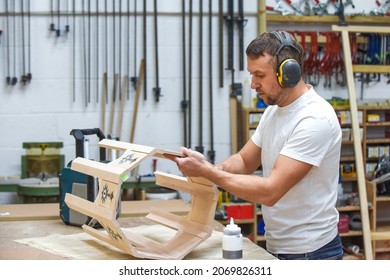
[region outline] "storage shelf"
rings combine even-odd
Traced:
[[[390,126],[390,122],[389,121],[386,121],[382,122],[367,122],[366,125],[368,127],[375,127]]]
[[[390,143],[390,138],[376,138],[374,139],[366,139],[366,143],[369,144],[375,144]]]
[[[353,156],[341,156],[340,158],[340,162],[355,161],[355,157]]]
[[[340,236],[343,237],[361,236],[363,235],[363,232],[362,231],[358,231],[350,230],[349,232],[345,233],[340,233]]]
[[[378,201],[376,202],[390,202],[390,196],[377,196],[376,200]]]
[[[335,23],[339,23],[339,19],[338,16],[327,15],[321,16],[312,15],[308,16],[290,15],[283,15],[266,13],[266,18],[268,22],[282,22],[305,23],[328,23],[332,24]],[[354,23],[359,24],[364,23],[365,25],[370,24],[390,24],[390,17],[382,16],[372,16],[350,15],[345,15],[345,19],[347,23]]]
[[[336,209],[340,212],[356,211],[359,211],[360,210],[360,206],[353,206],[349,205],[347,206],[339,207]]]

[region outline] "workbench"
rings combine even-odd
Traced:
[[[48,182],[43,184],[39,182],[39,179],[33,178],[22,179],[18,178],[8,178],[0,177],[0,192],[16,193],[18,195],[18,199],[19,203],[49,202],[58,202],[60,192],[59,187],[58,178],[51,178],[56,180],[51,180]],[[154,176],[145,176],[137,178],[129,178],[128,180],[124,181],[121,187],[124,191],[130,190],[154,188],[157,187]]]
[[[85,234],[80,227],[65,225],[59,216],[59,203],[40,203],[38,204],[8,204],[0,205],[0,260],[53,260],[70,259],[60,255],[51,253],[16,241],[21,239],[37,237],[45,237],[54,234],[68,235]],[[154,222],[144,217],[153,206],[179,215],[184,215],[190,211],[190,205],[181,200],[146,200],[144,201],[122,201],[121,208],[121,213],[118,219],[119,224],[124,228],[136,228],[142,226],[154,226]],[[275,259],[272,255],[259,246],[244,238],[245,246],[249,246],[252,257],[254,252],[255,258],[251,257],[250,259],[260,259],[264,260]],[[221,253],[222,243],[215,248],[209,248],[207,253],[214,254],[222,257]],[[214,221],[213,228],[220,233],[223,229],[223,225],[218,222]],[[131,256],[127,255],[120,256],[130,259],[135,259]],[[108,255],[108,259],[117,258]]]

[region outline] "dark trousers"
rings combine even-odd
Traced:
[[[272,254],[276,257],[281,260],[343,260],[343,251],[342,246],[341,239],[338,234],[332,241],[315,251],[307,253],[297,254]]]

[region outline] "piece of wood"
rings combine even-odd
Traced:
[[[351,118],[355,159],[355,167],[357,174],[357,179],[359,192],[360,208],[365,256],[367,260],[373,260],[373,251],[371,237],[371,231],[369,221],[369,216],[367,198],[365,173],[363,163],[363,159],[360,132],[360,128],[358,116],[358,110],[356,97],[354,77],[353,74],[351,48],[349,38],[349,32],[370,33],[389,33],[390,31],[388,27],[358,26],[342,26],[332,25],[332,31],[337,31],[341,32],[346,76],[349,95],[349,101]]]
[[[165,155],[172,155],[182,157],[183,155],[182,153],[175,151],[168,150],[145,146],[131,143],[120,142],[108,139],[103,139],[99,142],[99,146],[102,147],[110,149],[114,149],[124,152],[122,151],[130,150],[138,152],[147,153],[152,156],[155,157],[166,158]]]
[[[231,153],[234,154],[238,152],[238,144],[237,137],[238,139],[237,130],[237,104],[238,104],[236,96],[231,96],[229,97],[230,109],[230,127],[231,147]]]
[[[138,111],[139,100],[142,87],[142,85],[144,78],[144,70],[145,68],[144,63],[144,59],[142,59],[140,63],[139,71],[138,76],[139,77],[137,82],[136,95],[135,99],[133,116],[131,129],[130,138],[130,143],[132,143],[134,142],[134,138]]]
[[[390,231],[385,231],[383,232],[371,232],[371,238],[373,241],[386,240],[390,240]]]
[[[104,135],[105,131],[105,116],[107,97],[107,73],[105,73],[103,75],[102,82],[102,86],[101,105],[101,129]]]
[[[116,95],[118,79],[118,74],[115,74],[114,77],[114,82],[113,86],[112,95],[110,114],[109,130],[108,133],[111,136],[113,136],[114,130],[115,109],[116,101]]]
[[[385,74],[390,73],[390,66],[388,65],[361,65],[355,64],[357,65],[352,65],[353,71],[359,73],[380,73]]]
[[[65,197],[65,203],[72,209],[97,220],[105,228],[106,233],[99,232],[88,225],[82,225],[85,232],[121,250],[138,258],[155,259],[182,259],[198,245],[211,236],[216,206],[219,194],[217,187],[209,181],[196,178],[192,180],[188,178],[157,171],[154,173],[157,179],[156,183],[172,189],[185,191],[191,194],[191,210],[184,218],[157,208],[152,209],[147,217],[158,223],[177,230],[176,234],[169,240],[163,243],[159,243],[142,236],[125,236],[116,220],[117,204],[124,173],[128,173],[147,157],[156,155],[156,151],[163,155],[166,151],[150,147],[102,139],[99,144],[116,149],[126,149],[121,157],[107,164],[81,158],[74,159],[71,169],[99,178],[100,185],[98,195],[94,203],[68,193]]]
[[[390,33],[389,28],[388,26],[368,26],[356,25],[342,26],[336,25],[332,25],[332,31],[346,32],[346,33],[350,32],[359,33]]]
[[[0,221],[19,221],[42,220],[56,220],[60,218],[59,208],[60,209],[59,203],[35,203],[33,204],[4,204],[0,205]],[[172,200],[153,200],[131,201],[121,201],[121,205],[120,218],[131,217],[144,217],[155,208],[165,211],[174,213],[178,215],[187,215],[190,211],[190,205],[179,199]]]
[[[116,138],[117,136],[119,140],[121,140],[122,132],[122,126],[123,120],[124,108],[126,101],[126,94],[128,83],[128,77],[126,74],[123,78],[121,89],[120,100],[120,105],[118,117],[117,131]]]

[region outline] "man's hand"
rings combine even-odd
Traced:
[[[209,168],[213,168],[212,164],[208,162],[204,155],[196,151],[182,147],[180,151],[183,155],[183,157],[179,157],[170,155],[167,155],[167,157],[176,163],[179,169],[183,175],[193,177],[203,177]]]

